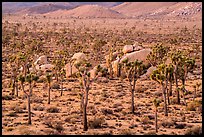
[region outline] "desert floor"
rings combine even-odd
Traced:
[[[63,96],[60,96],[60,89],[51,89],[51,104],[47,104],[48,93],[47,85],[39,81],[33,89],[33,94],[31,98],[32,102],[31,106],[32,114],[32,125],[27,125],[27,98],[19,87],[19,97],[9,98],[11,90],[8,85],[9,78],[2,79],[2,131],[3,135],[36,134],[63,134],[67,135],[74,134],[112,134],[116,135],[121,134],[143,134],[155,134],[155,109],[152,101],[155,97],[162,99],[162,95],[161,86],[155,82],[149,79],[137,81],[135,95],[135,114],[131,114],[130,110],[131,104],[131,94],[128,87],[128,82],[124,79],[117,78],[111,79],[103,79],[92,84],[89,93],[88,105],[87,110],[89,127],[88,131],[84,132],[82,124],[82,113],[80,110],[80,89],[78,80],[73,78],[66,79],[64,82],[64,87]],[[186,26],[189,30],[193,30],[195,28],[202,29],[200,21],[186,20],[182,21],[170,20],[161,21],[153,20],[140,20],[128,19],[124,20],[110,19],[97,19],[93,20],[89,19],[45,19],[42,17],[37,17],[37,19],[19,17],[17,16],[3,16],[2,22],[8,21],[11,22],[20,22],[29,27],[30,22],[38,22],[45,29],[49,29],[54,22],[58,22],[61,26],[69,24],[71,29],[72,27],[76,29],[81,25],[99,31],[104,29],[121,31],[125,28],[131,28],[135,26],[135,30],[138,31],[149,34],[172,34],[176,33],[177,29]],[[163,102],[158,108],[158,127],[159,125],[158,135],[166,134],[177,135],[183,135],[187,130],[191,129],[195,126],[202,126],[202,87],[197,92],[196,103],[197,101],[198,106],[191,105],[193,101],[193,86],[198,82],[202,83],[202,68],[199,68],[199,75],[193,74],[193,77],[188,79],[186,83],[186,88],[189,92],[185,97],[188,105],[184,106],[182,94],[181,92],[181,104],[177,105],[175,102],[176,98],[175,85],[173,87],[173,95],[170,99],[172,103],[168,106],[169,116],[164,116]],[[4,67],[5,63],[2,63],[3,67],[2,73],[8,73]],[[147,42],[143,44],[150,48],[152,44]],[[198,60],[198,64],[202,66],[202,60]],[[97,126],[97,121],[100,126],[94,128],[94,122]],[[202,39],[199,37],[197,41],[201,43]],[[52,83],[53,87],[56,83],[55,79]],[[196,110],[190,111],[192,107]],[[28,85],[26,85],[26,90],[28,90]],[[56,29],[60,31],[60,27]]]

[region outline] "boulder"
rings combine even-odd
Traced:
[[[113,60],[116,60],[117,56],[119,53],[120,52],[113,52],[112,56],[113,54]],[[108,67],[108,63],[109,55],[106,55],[105,57],[106,63],[107,68]]]
[[[75,53],[72,57],[72,60],[74,60],[74,59],[78,61],[81,60],[83,61],[87,59],[85,54],[80,52],[79,53]]]
[[[54,65],[50,64],[42,64],[44,65],[40,65],[39,68],[40,70],[44,71],[48,70],[52,70],[54,67]]]
[[[139,77],[142,79],[148,79],[153,72],[153,71],[157,69],[156,67],[152,66],[149,68],[148,68],[147,72],[141,76]]]
[[[133,45],[133,49],[134,51],[138,51],[144,49],[144,47],[140,46],[138,42],[135,42]]]
[[[143,61],[144,65],[148,66],[149,64],[150,63],[146,60],[147,56],[151,51],[151,49],[141,49],[143,50],[133,52],[131,53],[125,54],[120,60],[120,62],[119,59],[112,62],[112,66],[114,74],[114,76],[117,76],[119,72],[118,71],[118,66],[119,62],[121,63],[123,63],[121,62],[127,58],[130,60],[128,61],[135,61],[137,58],[139,61]],[[123,75],[122,72],[121,75]]]
[[[118,67],[119,61],[119,59],[114,61],[110,64],[112,64],[113,74],[115,76],[119,75],[118,74],[118,69],[119,65]]]
[[[134,61],[138,59],[139,61],[143,61],[144,64],[147,65],[149,64],[147,60],[145,59],[147,59],[147,55],[151,52],[151,49],[141,49],[143,50],[132,52],[133,53],[129,53],[125,55],[121,58],[120,63],[122,63],[122,61],[128,58],[129,61]]]
[[[73,74],[74,74],[78,71],[76,67],[73,65],[72,64],[72,68],[70,63],[69,63],[65,65],[66,77],[68,78]]]
[[[34,63],[34,65],[38,65],[37,64],[39,65],[48,64],[47,56],[43,55],[44,56],[40,56]]]
[[[95,66],[92,70],[88,71],[90,72],[90,78],[92,78],[92,79],[96,77],[97,66],[99,65]],[[103,68],[107,68],[105,64],[98,64]]]
[[[133,51],[133,45],[126,45],[122,48],[124,49],[122,50],[124,54],[129,53]]]

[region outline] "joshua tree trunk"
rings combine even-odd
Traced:
[[[83,112],[83,108],[84,104],[83,105],[84,101],[84,95],[82,93],[81,98],[81,105],[80,103],[81,112]]]
[[[71,62],[70,64],[70,70],[71,74],[70,74],[72,77],[72,66],[73,66]]]
[[[131,93],[132,98],[130,99],[132,99],[131,106],[131,110],[134,115],[134,90],[132,90]]]
[[[121,75],[121,65],[118,65],[118,67],[117,76],[120,77]]]
[[[61,88],[61,97],[63,94],[63,81],[62,79]]]
[[[83,126],[83,131],[87,131],[88,130],[87,121],[87,115],[86,110],[88,102],[88,90],[86,87],[85,92],[85,101],[83,107],[83,115],[84,123],[83,121],[84,126],[83,124],[84,128]]]
[[[15,89],[16,81],[14,76],[13,80],[12,89],[12,95],[15,95]]]
[[[48,104],[50,104],[50,83],[48,83]]]
[[[186,92],[185,87],[185,80],[182,80],[182,88],[183,94],[184,104],[187,105],[185,98],[185,90]]]
[[[169,106],[170,104],[170,102],[168,89],[168,81],[167,78],[165,82],[166,82],[165,91],[166,89],[167,100]]]
[[[18,98],[18,82],[16,82],[16,95]]]
[[[157,117],[157,107],[155,107],[155,124],[156,134],[158,132],[158,128]]]
[[[131,111],[134,115],[134,90],[132,86],[130,79],[129,81],[129,89],[131,93]]]
[[[28,95],[27,93],[28,103],[28,124],[32,125],[31,124],[31,107],[30,102],[31,104],[30,99],[30,98],[32,90],[31,83],[29,85],[30,90]]]
[[[167,96],[168,105],[170,105],[170,101],[168,88],[166,88]]]
[[[164,110],[165,116],[168,116],[167,107],[166,97],[166,93],[165,89],[164,84],[162,84],[162,88],[164,100]]]
[[[170,84],[169,87],[169,96],[172,96],[172,81],[170,81],[169,84]]]
[[[194,89],[194,93],[193,100],[194,101],[196,97],[196,86]]]
[[[175,74],[174,72],[175,76],[174,74],[175,78],[176,89],[177,97],[177,104],[180,104],[180,97],[178,88],[178,84],[177,71],[178,65],[176,64],[175,70]]]

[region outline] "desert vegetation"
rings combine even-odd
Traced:
[[[96,135],[151,135],[155,134],[160,135],[166,134],[177,135],[197,135],[202,134],[202,31],[200,22],[188,19],[178,20],[141,19],[131,18],[124,19],[106,18],[66,18],[58,16],[54,17],[39,14],[26,16],[11,14],[4,14],[2,21],[2,134],[32,135],[36,134],[49,135],[89,134]]]

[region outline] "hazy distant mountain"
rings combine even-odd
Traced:
[[[54,16],[63,15],[77,17],[118,17],[122,17],[126,16],[140,18],[138,17],[147,18],[160,18],[158,19],[167,18],[172,18],[176,17],[181,18],[183,17],[188,18],[195,18],[202,19],[202,2],[2,2],[2,13],[9,13],[28,14],[26,13],[33,14],[43,14],[48,13],[51,17],[53,13]],[[89,6],[82,6],[87,5]]]
[[[201,19],[202,17],[202,3],[200,2],[125,2],[121,4],[110,8],[122,14],[133,17],[140,17],[147,18],[145,17],[152,18],[173,18],[177,17],[179,18],[183,17],[192,18],[197,18]]]
[[[62,9],[70,9],[74,8],[73,5],[66,3],[67,4],[62,4],[56,3],[58,4],[52,3],[48,3],[46,4],[45,4],[34,6],[27,8],[24,9],[17,12],[15,13],[20,14],[42,14],[50,12],[55,11]]]
[[[2,13],[17,13],[15,12],[24,13],[26,11],[27,11],[32,14],[32,12],[34,13],[41,13],[41,11],[47,11],[47,12],[51,11],[58,9],[63,9],[67,8],[68,9],[83,5],[98,5],[106,7],[110,7],[118,5],[122,3],[123,2],[3,2],[2,5]],[[48,8],[53,10],[49,10],[44,9],[45,7],[46,6]],[[49,4],[53,4],[53,5],[47,6]],[[40,10],[40,12],[39,11],[35,11],[35,9],[38,10]],[[23,10],[23,12],[19,12],[22,10]],[[57,6],[53,6],[56,5],[58,5],[58,8]],[[29,9],[30,8],[32,9]]]
[[[110,8],[97,5],[82,5],[70,10],[59,10],[54,12],[50,12],[46,14],[43,15],[45,15],[54,17],[61,16],[72,17],[89,18],[120,18],[125,17],[124,15],[119,13],[115,11],[110,9]]]
[[[160,8],[172,6],[173,5],[177,3],[175,2],[125,2],[121,4],[112,8],[113,10],[118,11],[118,12],[126,15],[129,16],[138,17],[136,16],[144,15],[150,13],[151,13],[156,10]]]

